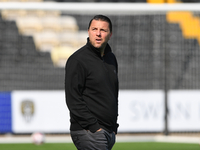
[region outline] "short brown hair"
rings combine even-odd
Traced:
[[[106,16],[102,15],[97,15],[95,16],[91,19],[89,23],[88,29],[88,31],[90,27],[93,20],[99,20],[104,21],[109,23],[109,28],[111,33],[112,31],[112,23],[110,19]]]

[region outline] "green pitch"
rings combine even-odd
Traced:
[[[150,142],[134,142],[132,143],[116,143],[113,148],[113,150],[200,150],[200,146],[197,144],[192,144],[174,143],[168,143]],[[76,150],[75,146],[71,143],[47,143],[42,145],[26,144],[0,144],[0,150]]]

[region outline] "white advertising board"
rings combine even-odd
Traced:
[[[48,133],[54,133],[69,132],[70,123],[69,120],[69,112],[67,107],[65,103],[65,98],[64,91],[12,91],[12,129],[14,133],[29,133],[38,131]],[[164,127],[164,120],[163,122],[164,114],[164,96],[162,91],[146,91],[124,90],[120,90],[119,95],[119,115],[118,122],[120,125],[119,132],[129,132],[162,131]]]
[[[200,131],[200,91],[198,90],[172,90],[174,91],[169,91],[168,101],[169,111],[169,131]]]
[[[68,109],[65,102],[65,96],[64,91],[13,91],[12,94],[12,129],[14,133],[28,133],[35,132],[56,133],[69,132],[69,125],[70,127],[69,118],[69,114]]]
[[[57,133],[69,133],[70,123],[69,118],[69,112],[65,102],[65,96],[64,91],[13,91],[11,96],[12,102],[12,131],[15,133],[30,133],[34,132]],[[118,132],[163,132],[165,123],[164,116],[164,92],[161,90],[119,90],[119,114],[118,118],[119,128]],[[200,91],[188,90],[183,91],[183,90],[179,91],[173,90],[174,91],[169,91],[168,100],[169,115],[168,124],[169,131],[200,131]]]
[[[149,132],[147,131],[154,132],[162,132],[164,129],[164,95],[163,91],[159,90],[160,91],[154,90],[144,90],[140,91],[134,90],[120,90],[119,95],[119,114],[118,121],[120,125],[119,128],[119,132]]]

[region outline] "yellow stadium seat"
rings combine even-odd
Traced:
[[[67,31],[74,32],[78,31],[78,26],[75,18],[70,16],[45,16],[47,17],[42,17],[41,20],[43,27],[44,30],[52,30],[56,32],[63,32]]]
[[[25,17],[17,18],[16,21],[17,27],[18,25],[19,33],[20,33],[24,35],[31,35],[36,32],[40,32],[42,29],[43,28],[41,23],[39,19],[36,17],[27,17],[29,16]]]
[[[200,21],[199,17],[194,16],[191,12],[187,11],[182,11],[184,12],[168,12],[166,16],[167,21],[170,23],[178,23],[180,26],[182,30],[183,36],[186,38],[196,38],[200,44]]]
[[[40,17],[38,18],[49,17],[60,17],[61,13],[61,11],[47,10],[26,10],[26,15],[31,16]]]
[[[88,32],[86,31],[80,31],[78,32],[63,32],[59,34],[60,45],[65,45],[74,47],[78,47],[82,46],[87,42]]]
[[[43,0],[22,0],[25,2],[43,2]]]
[[[22,17],[26,16],[26,11],[24,10],[2,10],[1,13],[3,19],[6,20],[11,20],[9,21],[14,20],[15,22],[16,19]]]
[[[45,10],[45,17],[49,16],[51,17],[55,16],[53,17],[60,17],[61,15],[61,11],[57,10]]]
[[[75,18],[71,16],[62,16],[62,18],[61,16],[59,20],[62,30],[63,31],[67,31],[65,30],[72,31],[78,31],[78,27],[77,22]]]
[[[43,2],[43,0],[0,0],[1,3],[2,1],[5,2]]]
[[[74,53],[76,49],[73,48],[69,46],[57,46],[59,47],[54,47],[52,51],[51,52],[51,58],[53,62],[54,65],[58,67],[64,67],[67,60],[71,55],[72,54]]]
[[[24,2],[24,0],[7,0],[7,2]]]
[[[148,3],[165,3],[165,0],[147,0]]]
[[[177,0],[147,0],[147,3],[177,3]]]
[[[51,31],[46,32],[48,31],[44,32],[42,32],[34,34],[33,37],[36,48],[37,49],[41,51],[51,51],[53,47],[58,46],[59,46],[59,39],[56,33]]]
[[[167,0],[167,3],[177,3],[177,1],[175,0]]]
[[[47,17],[45,17],[41,18],[41,20],[44,32],[45,31],[50,31],[48,30],[52,31],[51,30],[56,32],[60,32],[61,30],[61,26],[59,21],[59,17],[57,17],[51,16],[53,17],[49,16]]]
[[[43,17],[46,15],[46,11],[42,10],[26,10],[26,15],[29,17],[40,17],[38,18]]]

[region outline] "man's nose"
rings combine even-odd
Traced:
[[[100,34],[101,36],[101,34],[100,30],[97,30],[96,34],[99,36]]]

